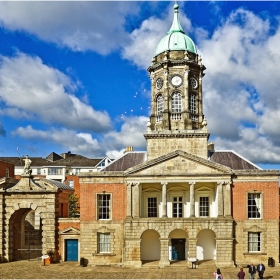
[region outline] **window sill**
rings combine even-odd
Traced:
[[[267,253],[261,252],[245,252],[247,253],[243,253],[243,255],[267,255]]]
[[[93,256],[114,256],[117,254],[111,253],[92,253]]]

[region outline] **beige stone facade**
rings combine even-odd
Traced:
[[[0,193],[1,199],[0,208],[1,212],[0,219],[0,238],[2,242],[0,244],[0,250],[1,262],[18,260],[39,257],[50,252],[54,252],[54,258],[58,258],[57,251],[58,246],[57,227],[57,217],[59,213],[59,207],[58,198],[60,194],[58,187],[49,180],[43,179],[35,182],[30,175],[22,175],[21,179],[18,183],[10,185],[6,180],[2,180],[0,186]],[[67,197],[72,191],[65,190]]]

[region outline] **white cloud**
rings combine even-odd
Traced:
[[[107,150],[113,150],[115,149],[120,150],[128,146],[132,146],[135,148],[139,148],[145,151],[146,147],[146,143],[145,139],[143,135],[146,131],[146,125],[148,121],[148,117],[141,116],[137,117],[129,117],[131,118],[125,117],[124,122],[121,128],[121,132],[114,131],[104,134],[104,139],[101,144],[107,146]]]
[[[110,119],[107,113],[94,110],[92,107],[80,101],[74,94],[77,87],[70,78],[58,70],[44,64],[40,58],[36,57],[32,57],[23,53],[19,53],[14,57],[0,57],[0,99],[6,106],[0,113],[20,118],[38,118],[42,121],[48,123],[55,123],[73,129],[82,129],[90,131],[105,131],[111,127]]]
[[[137,13],[139,3],[135,2],[121,1],[106,2],[108,1],[77,1],[57,1],[30,1],[4,2],[0,1],[0,24],[6,28],[12,30],[18,30],[33,34],[46,41],[53,42],[71,48],[72,50],[79,51],[93,50],[101,54],[106,54],[114,50],[127,43],[128,38],[124,29],[125,19],[127,15],[132,15]]]
[[[157,45],[161,39],[166,35],[170,28],[172,23],[174,12],[170,4],[167,9],[168,15],[164,14],[162,19],[152,17],[143,21],[139,29],[135,29],[130,35],[131,43],[126,45],[123,50],[123,57],[130,60],[138,66],[138,67],[146,69],[151,63],[151,59],[154,57]],[[183,28],[186,33],[191,29],[191,24],[189,20],[185,17],[184,13],[180,9],[180,21]]]
[[[275,33],[270,33],[270,22],[261,18],[249,11],[238,9],[230,15],[228,19],[218,28],[214,32],[211,38],[206,38],[205,34],[199,38],[199,52],[207,69],[206,75],[203,79],[204,103],[204,112],[207,118],[209,131],[216,137],[215,142],[217,148],[223,148],[232,149],[256,163],[273,162],[279,162],[280,131],[279,126],[280,97],[279,93],[280,83],[279,75],[280,51],[276,46],[280,44],[280,32],[279,25]]]
[[[24,139],[47,142],[55,144],[63,147],[63,150],[70,150],[71,152],[84,155],[88,157],[102,157],[106,154],[110,157],[115,158],[120,156],[123,152],[126,146],[132,146],[136,149],[145,150],[146,144],[145,140],[143,136],[146,130],[146,125],[148,117],[137,117],[125,118],[120,131],[119,132],[115,131],[102,135],[100,135],[99,140],[94,138],[90,133],[77,133],[76,131],[63,128],[61,129],[55,129],[53,128],[47,131],[39,130],[32,127],[33,126],[20,127],[12,132],[12,136],[18,136]]]

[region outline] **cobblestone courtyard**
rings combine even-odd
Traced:
[[[18,262],[4,263],[0,263],[0,278],[3,279],[213,279],[213,273],[216,267],[212,264],[206,265],[202,265],[196,269],[187,268],[182,264],[176,264],[169,266],[171,267],[161,269],[156,266],[144,267],[135,269],[134,268],[111,266],[94,266],[82,267],[76,262],[69,262],[53,264],[46,266],[42,265],[42,261],[16,261]],[[280,279],[280,266],[274,267],[267,267],[264,277],[266,279]],[[224,279],[237,279],[238,268],[229,268],[225,269],[221,269],[224,277]],[[246,274],[245,278],[248,279],[247,269],[245,269]]]

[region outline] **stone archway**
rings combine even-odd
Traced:
[[[188,236],[187,232],[181,229],[176,229],[172,231],[171,231],[169,235],[169,260],[186,260],[188,257]]]
[[[159,233],[155,230],[147,230],[142,233],[141,238],[140,253],[141,251],[141,261],[151,261],[160,260],[160,254],[161,250],[160,241],[160,237]]]
[[[197,236],[197,244],[196,248],[197,252],[197,259],[200,260],[215,260],[216,258],[216,236],[215,232],[209,229],[204,229],[200,231]]]
[[[40,217],[36,213],[33,209],[27,208],[21,208],[12,214],[9,220],[9,248],[10,246],[9,255],[9,260],[15,261],[18,260],[31,259],[39,257],[42,255],[42,225]]]

